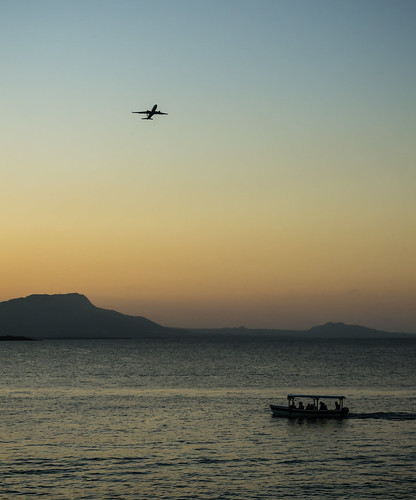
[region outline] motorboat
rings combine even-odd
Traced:
[[[287,406],[281,406],[273,404],[270,405],[274,417],[282,417],[297,418],[301,417],[308,418],[345,418],[348,414],[349,410],[344,405],[345,396],[333,395],[315,395],[293,394],[288,394],[287,397],[288,401]],[[308,401],[306,405],[304,404],[303,399]]]

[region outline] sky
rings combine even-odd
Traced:
[[[0,301],[37,293],[83,293],[97,306],[146,317],[166,326],[195,327],[308,328],[331,320],[394,331],[416,332],[416,3],[412,0],[174,0],[37,0],[0,0],[1,107],[0,120]],[[155,104],[169,115],[145,121],[131,111],[150,109]]]

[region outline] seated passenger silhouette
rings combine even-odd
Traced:
[[[327,407],[325,403],[324,402],[320,402],[319,410],[327,410]]]
[[[299,404],[299,409],[304,409],[304,406],[302,401],[300,401]]]

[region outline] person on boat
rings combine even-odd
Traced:
[[[308,403],[306,407],[306,410],[314,410],[314,406],[310,403]]]
[[[338,412],[340,409],[340,405],[338,401],[336,401],[335,404],[335,408]]]
[[[299,409],[304,409],[304,406],[302,401],[300,401],[299,404]]]
[[[296,409],[296,405],[294,401],[295,400],[292,400],[289,406],[290,409]]]
[[[325,403],[321,401],[320,403],[319,410],[321,411],[326,410],[328,409]]]

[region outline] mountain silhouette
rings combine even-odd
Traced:
[[[272,336],[288,338],[319,339],[342,339],[360,339],[383,338],[416,338],[416,334],[399,332],[388,332],[374,329],[363,326],[346,324],[341,322],[336,323],[329,322],[324,324],[313,327],[307,330],[254,329],[242,327],[234,328],[206,329],[197,329],[191,330],[196,333],[215,334],[242,336]]]
[[[164,336],[180,331],[175,329],[164,327],[143,317],[126,315],[115,311],[99,308],[93,305],[86,296],[76,293],[48,295],[31,295],[27,297],[0,302],[0,335],[27,336],[39,338],[120,338],[153,337]]]
[[[316,326],[306,331],[306,333],[309,337],[332,338],[352,338],[356,339],[361,338],[369,338],[414,337],[414,335],[400,332],[387,332],[358,325],[347,324],[340,322],[329,322],[322,325]]]
[[[290,338],[348,338],[352,339],[369,338],[415,338],[414,334],[381,331],[369,328],[363,326],[329,322],[306,330],[289,330],[234,328],[204,329],[181,329],[165,327],[140,316],[127,315],[111,310],[99,308],[93,305],[86,296],[76,293],[51,295],[31,295],[27,297],[8,300],[0,303],[0,340],[7,340],[7,337],[54,338],[155,338],[176,335],[199,335],[203,334],[228,335],[244,337],[249,336],[276,336]]]

